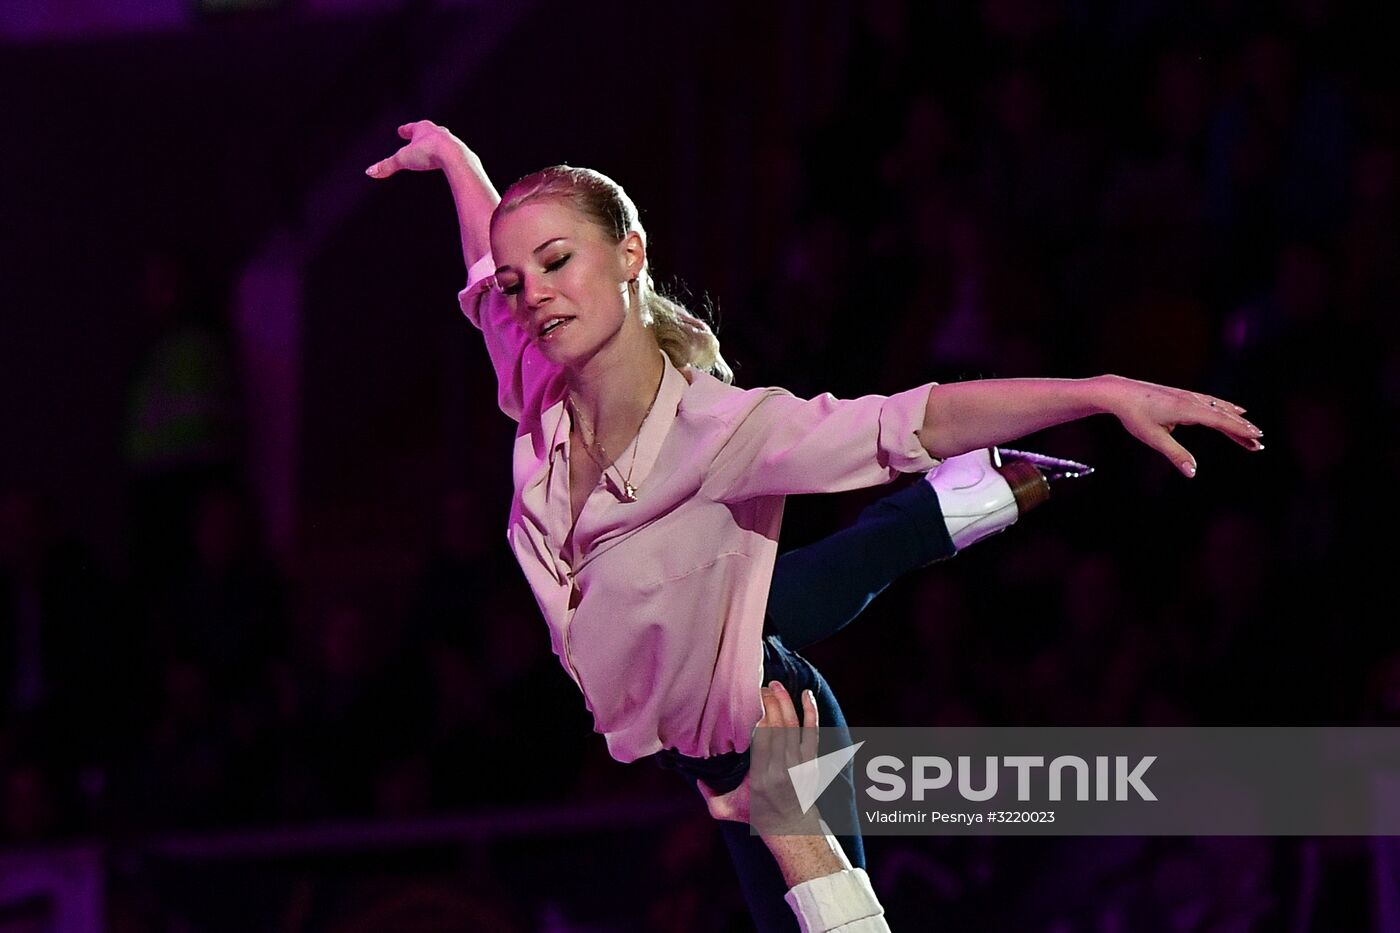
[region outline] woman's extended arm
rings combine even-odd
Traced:
[[[1262,449],[1262,432],[1240,415],[1245,409],[1226,401],[1198,393],[1112,375],[1084,379],[991,379],[939,385],[930,391],[919,439],[933,457],[944,458],[982,447],[1006,443],[1038,430],[1099,413],[1114,414],[1134,437],[1163,454],[1186,476],[1195,476],[1195,458],[1170,435],[1178,424],[1197,424],[1217,429],[1248,450]]]
[[[735,427],[708,468],[703,492],[715,501],[732,502],[760,496],[844,491],[889,482],[900,473],[930,470],[941,460],[978,448],[1002,444],[1040,429],[1100,413],[1114,414],[1134,437],[1166,456],[1188,477],[1195,475],[1195,459],[1170,435],[1178,424],[1197,424],[1220,431],[1247,449],[1262,449],[1261,432],[1238,414],[1239,406],[1194,392],[1108,375],[1087,379],[1009,379],[922,386],[894,395],[841,400],[825,395],[804,401],[778,389],[750,390],[722,415]]]

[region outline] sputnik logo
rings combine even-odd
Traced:
[[[788,768],[788,773],[803,813],[807,813],[830,784],[853,758],[864,743],[863,741]]]

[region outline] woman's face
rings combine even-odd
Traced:
[[[620,244],[610,242],[601,229],[569,205],[557,200],[532,201],[500,216],[491,231],[492,251],[497,263],[496,280],[516,319],[548,359],[562,367],[583,362],[614,338],[631,317],[636,327],[635,314],[629,314],[628,285],[634,266],[640,267],[640,238],[633,234]]]

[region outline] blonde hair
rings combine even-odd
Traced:
[[[557,164],[527,175],[513,183],[504,193],[492,216],[492,225],[502,215],[530,201],[552,199],[564,201],[593,222],[615,242],[620,243],[629,233],[637,232],[645,247],[647,237],[634,203],[619,184],[596,170]],[[657,289],[646,259],[637,280],[642,322],[650,328],[659,346],[677,368],[689,365],[707,372],[726,383],[733,383],[733,372],[721,355],[718,339],[706,322],[694,315],[681,303]]]

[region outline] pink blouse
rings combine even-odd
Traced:
[[[779,388],[739,389],[691,367],[679,370],[667,359],[659,393],[635,444],[635,465],[624,455],[638,501],[625,502],[610,469],[580,511],[571,554],[564,551],[570,528],[570,422],[562,370],[551,365],[514,320],[503,296],[487,286],[494,264],[489,255],[476,264],[458,301],[466,317],[481,330],[498,378],[500,408],[519,423],[514,452],[514,492],[507,537],[549,626],[553,650],[582,693],[613,758],[626,763],[668,747],[697,758],[746,749],[761,714],[762,628],[786,494],[833,492],[882,484],[905,472],[927,471],[938,464],[918,441],[931,383],[893,396],[839,400],[828,394],[804,401]]]

